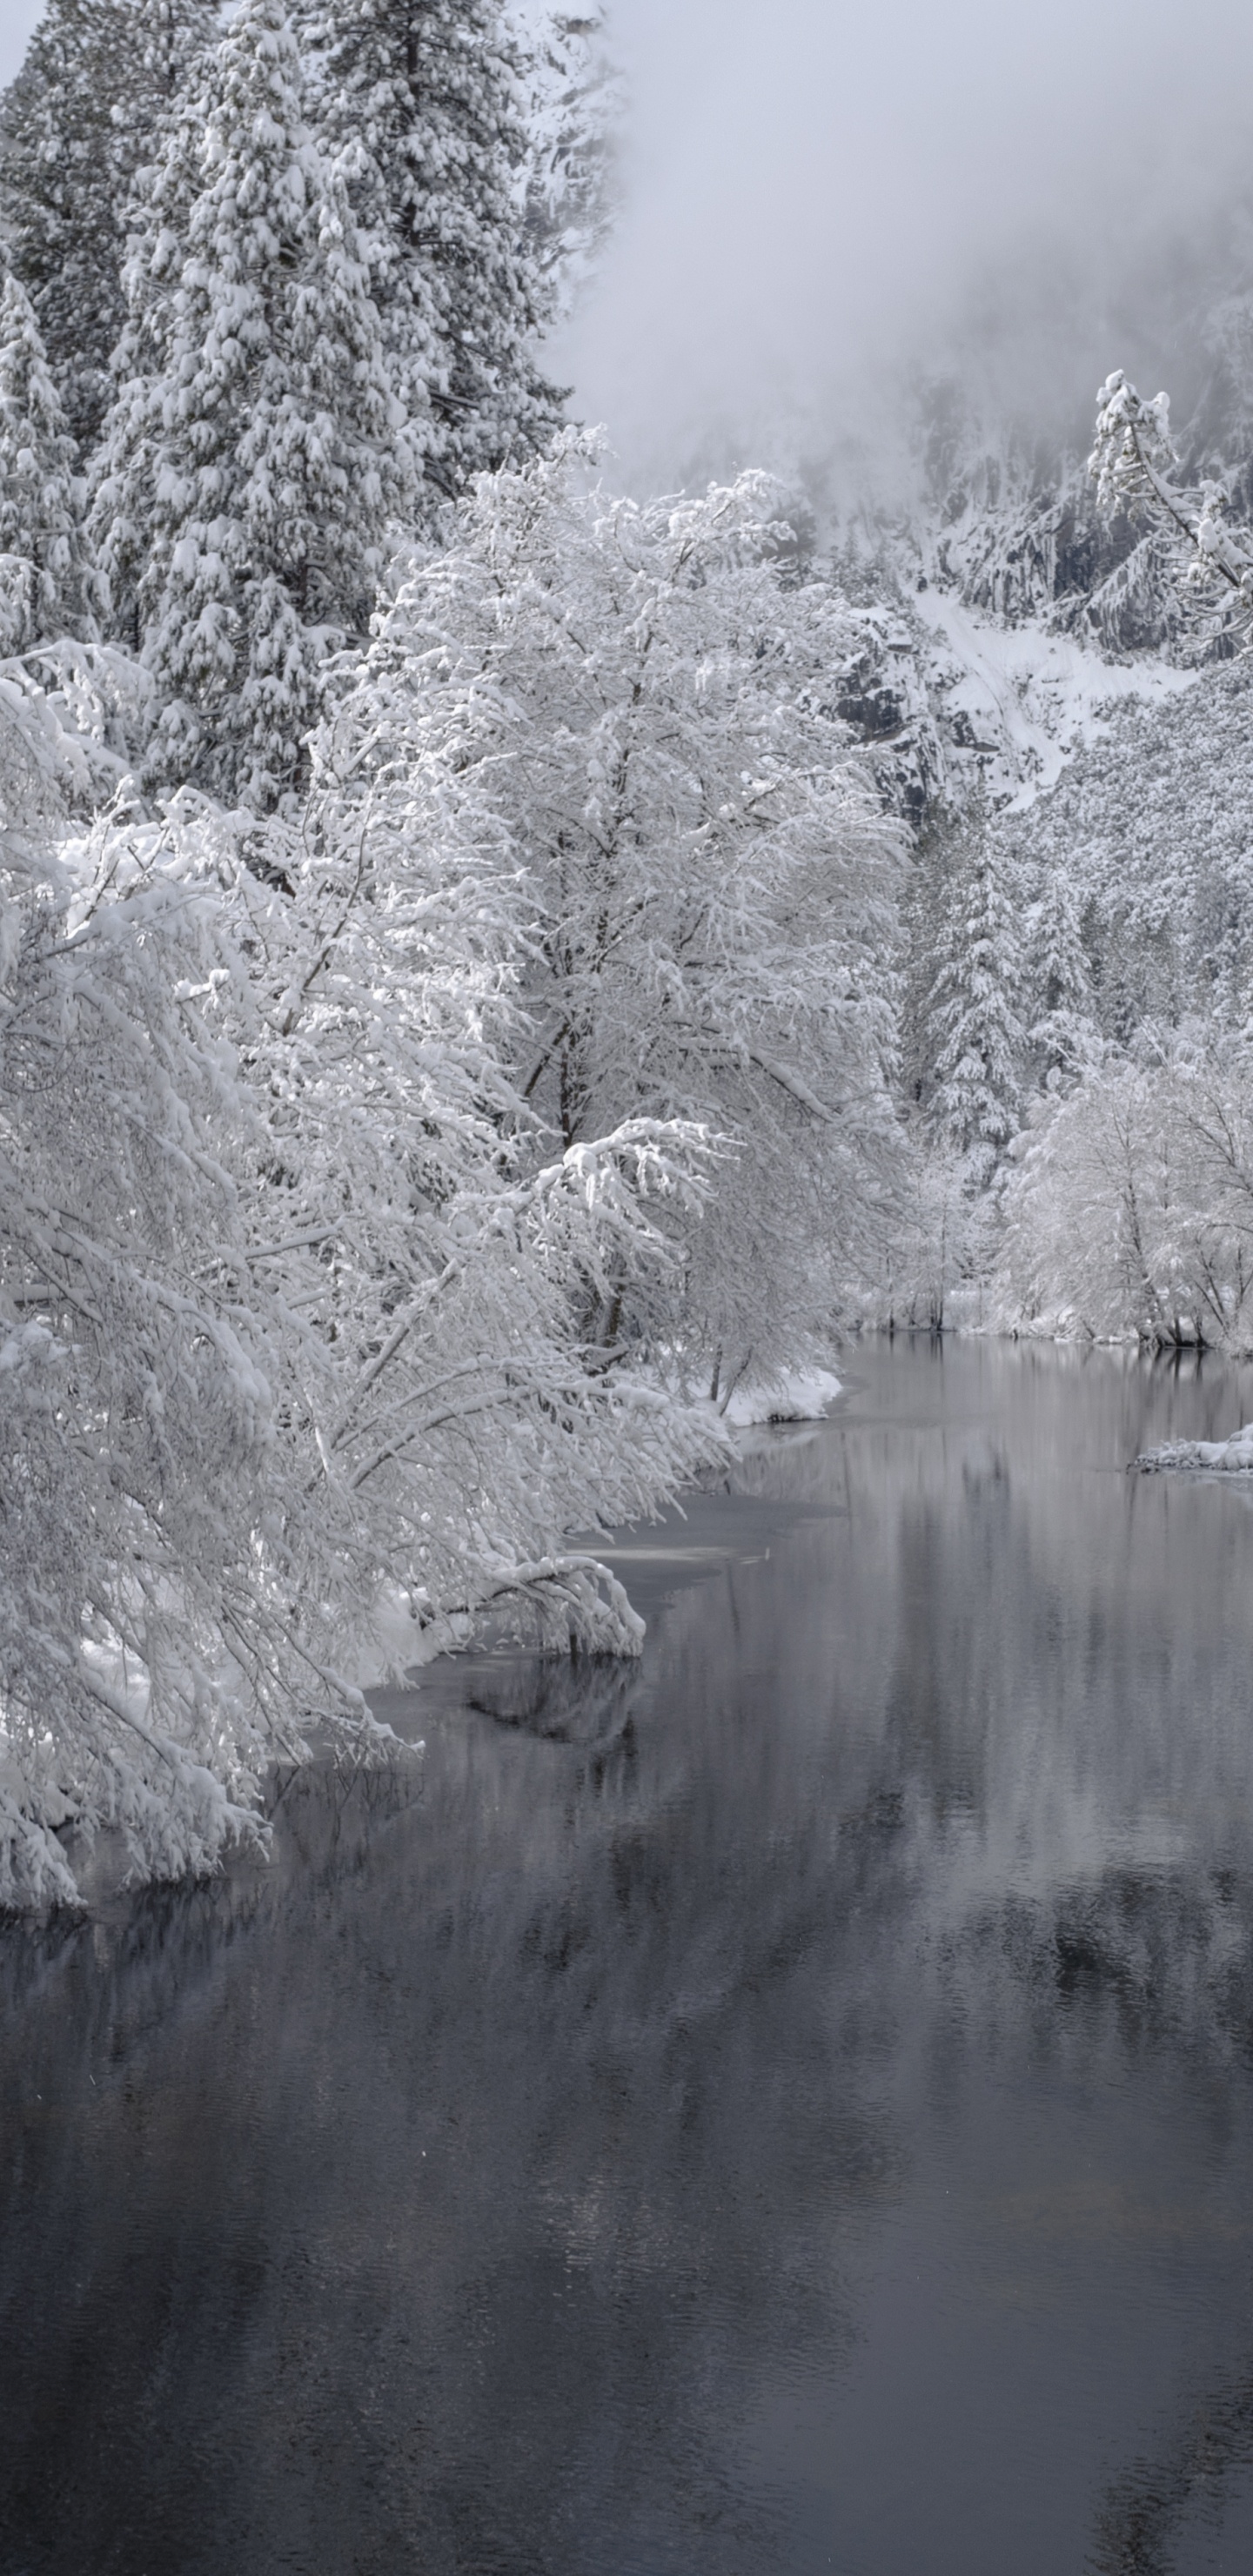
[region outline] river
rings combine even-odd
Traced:
[[[1253,1413],[1253,1371],[953,1340],[856,1345],[830,1422],[768,1437],[684,1520],[621,1536],[612,1556],[651,1623],[639,1667],[541,1666],[515,1655],[459,1660],[384,1709],[422,1753],[356,1780],[313,1769],[275,1784],[275,1857],[206,1888],[103,1901],[89,1921],[0,1932],[3,2224],[0,2252],[0,2576],[975,2576],[1203,2576],[1253,2567],[1253,1495],[1231,1480],[1128,1477],[1126,1462],[1151,1439],[1224,1435]]]

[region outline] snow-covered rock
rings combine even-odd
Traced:
[[[785,1373],[768,1384],[736,1387],[725,1409],[725,1419],[738,1430],[762,1424],[820,1419],[841,1389],[841,1382],[833,1373],[817,1367]]]
[[[1166,1444],[1138,1455],[1133,1463],[1135,1470],[1145,1472],[1173,1469],[1253,1473],[1253,1421],[1242,1427],[1224,1442],[1186,1441]]]

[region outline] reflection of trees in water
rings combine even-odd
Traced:
[[[1198,2396],[1196,2363],[1185,2364],[1173,2422],[1096,2498],[1086,2576],[1171,2576],[1183,2525],[1198,2513],[1219,2527],[1232,2475],[1253,2466],[1253,2378],[1248,2367],[1221,2370],[1221,2346],[1247,2330],[1248,2182],[1253,2156],[1253,1870],[1135,1870],[1112,1864],[1097,1879],[1034,1899],[1008,1897],[981,1910],[947,1946],[937,1976],[936,2027],[945,2008],[982,2063],[1029,2066],[1035,2086],[1126,2094],[1130,2130],[1145,2111],[1154,2125],[1140,2137],[1096,2136],[1091,2170],[1025,2181],[1014,2212],[1015,2223],[1060,2244],[1086,2239],[1098,2266],[1119,2245],[1150,2274],[1156,2260],[1231,2271],[1233,2295],[1214,2316],[1213,2383]],[[1171,2165],[1161,2171],[1153,2150],[1169,2140]]]
[[[849,2265],[924,2147],[911,2071],[959,2025],[946,2117],[978,2116],[985,2070],[1027,2061],[1088,2077],[1131,2065],[1202,2096],[1219,2176],[1248,2171],[1253,1759],[1246,1707],[1253,1615],[1220,1512],[1079,1471],[1195,1421],[1145,1421],[1133,1372],[1090,1371],[1080,1405],[1059,1406],[1031,1367],[990,1425],[982,1397],[936,1428],[926,1379],[889,1420],[796,1446],[785,1489],[821,1516],[771,1524],[777,1457],[753,1467],[763,1562],[735,1564],[678,1598],[640,1671],[479,1661],[466,1684],[491,1715],[430,1709],[422,1762],[348,1781],[307,1773],[279,1784],[279,1870],[122,1909],[107,1924],[0,1945],[7,1996],[0,2078],[15,2114],[5,2207],[0,2432],[15,2567],[213,2571],[265,2565],[574,2576],[635,2563],[720,2576],[795,2567],[786,2500],[752,2492],[738,2448],[767,2370],[835,2371],[857,2328]]]
[[[892,2186],[894,2149],[860,2071],[882,2032],[829,2009],[825,1964],[876,1885],[892,1818],[855,1824],[832,1868],[830,1817],[796,1813],[780,1748],[743,1683],[709,1716],[740,1779],[730,1833],[704,1778],[666,1733],[586,1753],[480,1723],[432,1728],[421,1805],[366,1813],[379,1783],[297,1778],[280,1809],[291,1862],[284,1880],[145,1902],[98,1941],[88,1930],[42,1963],[42,1989],[6,2025],[41,2211],[35,2235],[19,2175],[8,2213],[4,2450],[17,2463],[13,2530],[32,2568],[114,2562],[210,2568],[268,2563],[279,2544],[309,2567],[587,2569],[606,2533],[666,2552],[681,2533],[684,2569],[787,2566],[768,2507],[745,2497],[734,2453],[738,2407],[762,2351],[838,2350],[846,2331],[839,2215],[874,2209]],[[711,1661],[698,1619],[676,1655],[690,1697]]]
[[[1253,1872],[1134,1869],[1113,1863],[1095,1880],[1052,1890],[1042,1898],[1009,1895],[976,1909],[944,1946],[939,1977],[944,1992],[965,2016],[976,2015],[984,2038],[1000,2047],[1015,2030],[1039,2061],[1041,2050],[1150,2060],[1163,2066],[1173,2054],[1198,2090],[1204,2083],[1253,2074]],[[1229,2096],[1213,2097],[1223,2119],[1229,2115]]]
[[[629,1724],[643,1685],[638,1666],[618,1658],[520,1654],[498,1659],[479,1658],[464,1687],[464,1703],[475,1712],[544,1739],[587,1746],[612,1743]]]
[[[1097,2512],[1093,2545],[1085,2565],[1085,2576],[1171,2576],[1181,2523],[1199,2507],[1206,2522],[1221,2524],[1226,2478],[1253,2465],[1253,2371],[1248,2369],[1219,2382],[1194,2404],[1180,2427],[1154,2456],[1139,2459],[1112,2483]]]

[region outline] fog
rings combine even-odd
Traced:
[[[617,233],[598,279],[551,354],[580,418],[605,421],[627,479],[656,484],[751,458],[805,455],[855,477],[889,468],[905,378],[958,362],[987,404],[1081,432],[1097,380],[1113,365],[1188,372],[1198,275],[1227,243],[1253,124],[1253,13],[1238,0],[1205,0],[1183,13],[1169,0],[1062,0],[1028,11],[987,0],[885,0],[871,10],[846,0],[611,0],[611,39],[632,96]]]
[[[631,107],[620,155],[621,211],[612,247],[578,314],[547,350],[549,371],[571,387],[575,416],[606,423],[623,480],[665,486],[753,459],[808,467],[847,491],[900,474],[909,379],[956,369],[979,404],[1081,440],[1098,380],[1115,363],[1171,388],[1178,413],[1196,383],[1198,318],[1218,275],[1253,277],[1253,227],[1242,255],[1232,222],[1253,158],[1253,11],[1241,0],[1069,0],[1027,9],[999,0],[609,0],[611,49],[627,75]],[[5,0],[0,10],[0,85],[17,71],[42,0]],[[544,0],[513,0],[532,23]]]

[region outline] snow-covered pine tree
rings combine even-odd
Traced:
[[[951,845],[937,945],[938,969],[932,986],[929,1015],[934,1053],[935,1080],[930,1116],[941,1137],[965,1157],[971,1186],[986,1187],[1019,1123],[1023,1032],[1020,1014],[1023,968],[1020,915],[1004,840],[978,810],[958,826]]]
[[[1091,967],[1083,936],[1084,893],[1064,866],[1052,867],[1029,917],[1029,966],[1035,1016],[1029,1032],[1031,1046],[1037,1053],[1038,1072],[1046,1083],[1055,1073],[1070,1074],[1099,1048]]]
[[[326,141],[341,157],[363,239],[369,239],[373,288],[383,319],[395,387],[421,444],[426,481],[433,502],[455,495],[474,472],[491,469],[545,442],[558,421],[560,398],[537,371],[530,342],[548,313],[549,297],[526,222],[526,59],[498,0],[308,0],[299,20],[319,58],[319,93]]]
[[[127,268],[128,320],[114,363],[119,386],[94,467],[93,527],[120,618],[132,625],[162,704],[146,771],[154,787],[185,781],[266,810],[294,783],[329,653],[366,628],[382,563],[385,520],[407,493],[408,457],[364,260],[341,182],[319,150],[304,116],[302,64],[280,0],[246,0],[207,65],[205,90],[181,113],[147,191]]]
[[[109,359],[125,317],[121,278],[130,199],[137,173],[156,151],[162,127],[197,58],[220,32],[216,0],[49,0],[21,71],[0,104],[0,215],[14,270],[31,296],[71,433],[86,452],[98,434],[110,392]]]
[[[74,470],[74,452],[30,300],[17,278],[9,272],[0,286],[0,559],[3,649],[21,653],[37,642],[91,631],[95,581],[87,558],[82,523],[82,489]]]
[[[522,192],[527,235],[556,315],[568,314],[607,240],[615,196],[615,143],[625,112],[624,83],[610,56],[604,13],[573,15],[546,9],[527,11],[529,41],[527,143]]]

